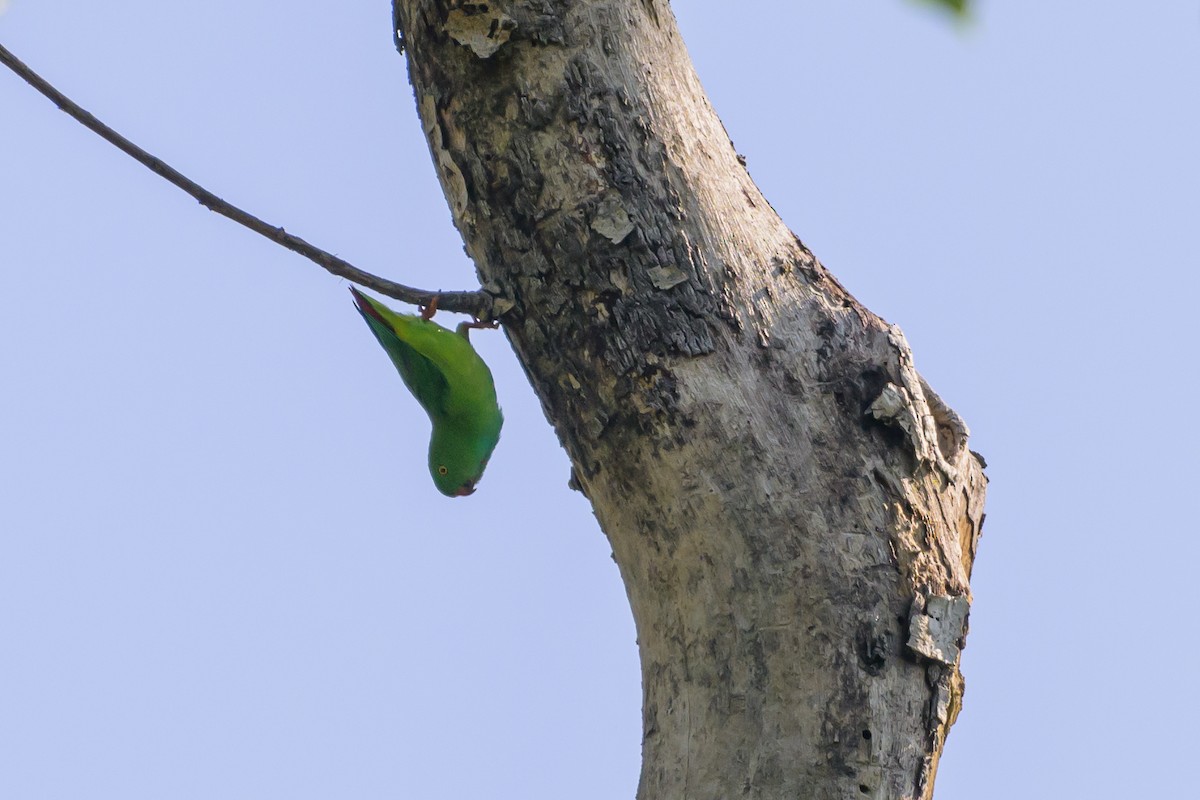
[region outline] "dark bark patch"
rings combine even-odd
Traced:
[[[865,626],[860,630],[858,638],[858,653],[861,667],[870,675],[877,676],[883,672],[889,656],[895,653],[895,635],[878,620],[873,623]],[[871,736],[869,730],[863,730],[863,738],[869,740]]]

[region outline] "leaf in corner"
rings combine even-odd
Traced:
[[[971,0],[922,0],[927,4],[933,5],[949,11],[959,17],[964,17],[969,13],[971,5]]]

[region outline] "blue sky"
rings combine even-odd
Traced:
[[[425,473],[426,420],[353,310],[344,282],[210,213],[72,122],[13,76],[0,73],[0,376],[0,796],[17,800],[82,798],[632,798],[639,764],[640,692],[633,627],[614,563],[585,501],[566,487],[569,466],[501,334],[474,337],[495,373],[508,424],[480,491],[466,501],[441,498]],[[1187,796],[1200,707],[1192,613],[1200,554],[1196,516],[1195,332],[1200,198],[1200,6],[1192,2],[985,2],[966,28],[902,0],[758,2],[674,5],[711,100],[774,208],[859,299],[907,333],[924,376],[969,422],[992,479],[964,666],[968,696],[941,763],[939,798]],[[474,284],[421,137],[403,64],[391,46],[387,0],[347,2],[53,3],[12,0],[0,22],[0,40],[101,118],[213,190],[371,271],[433,289]]]

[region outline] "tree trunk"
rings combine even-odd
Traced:
[[[644,694],[641,800],[930,797],[939,753],[963,696],[958,657],[966,632],[970,571],[983,518],[983,461],[967,450],[967,427],[917,375],[904,337],[851,297],[782,222],[752,182],[698,81],[665,0],[513,0],[459,4],[436,0],[395,0],[395,18],[422,120],[452,213],[509,337],[574,466],[573,483],[590,499],[625,581],[638,632]]]

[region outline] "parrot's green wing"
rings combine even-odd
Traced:
[[[416,317],[397,314],[353,289],[358,310],[395,365],[403,380],[420,404],[433,419],[445,414],[449,386],[446,376],[435,362],[420,352],[400,335],[406,325],[417,323],[436,324]]]
[[[448,496],[462,496],[472,493],[499,439],[503,418],[498,405],[491,372],[464,335],[450,331],[424,317],[398,313],[351,288],[358,310],[400,373],[405,383],[429,416],[433,427],[429,451],[429,468],[437,489]]]

